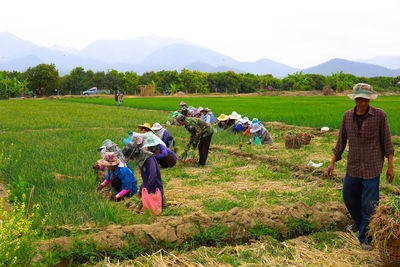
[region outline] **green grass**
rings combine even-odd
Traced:
[[[255,117],[264,121],[278,121],[293,125],[316,127],[327,126],[331,128],[339,128],[343,113],[348,110],[354,107],[354,102],[347,97],[283,97],[273,96],[241,97],[197,97],[183,98],[179,97],[137,98],[125,98],[123,106],[145,109],[172,111],[178,109],[180,101],[184,101],[189,105],[196,107],[201,106],[206,106],[212,109],[213,113],[217,116],[222,113],[229,114],[234,111],[247,116],[251,119]],[[372,105],[383,109],[387,113],[390,126],[393,134],[400,135],[400,122],[397,118],[400,114],[400,110],[398,107],[400,96],[381,96],[376,100],[371,101]],[[71,99],[63,99],[62,101],[108,105],[116,106],[116,102],[111,98],[75,98]]]

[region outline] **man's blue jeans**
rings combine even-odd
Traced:
[[[358,238],[361,243],[365,243],[369,244],[373,238],[365,236],[370,228],[368,227],[371,217],[375,213],[375,209],[379,202],[379,191],[380,175],[372,179],[367,179],[352,177],[346,174],[343,185],[343,198],[346,206],[353,219],[356,226],[359,230]]]

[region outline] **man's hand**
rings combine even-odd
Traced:
[[[394,172],[393,167],[388,167],[386,174],[387,181],[390,183],[392,183],[394,179]]]
[[[103,183],[102,185],[101,183],[97,188],[96,190],[99,191],[101,191],[104,187]]]
[[[333,175],[334,167],[334,163],[330,163],[330,164],[327,169],[326,172],[326,174],[330,179]]]

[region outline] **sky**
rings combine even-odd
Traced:
[[[202,0],[198,1],[188,0],[95,0],[2,0],[0,12],[0,32],[5,31],[41,46],[59,45],[81,49],[97,39],[131,39],[148,35],[156,35],[169,38],[179,38],[214,50],[240,61],[255,61],[265,57],[297,68],[304,68],[316,65],[333,58],[342,58],[352,60],[371,58],[377,56],[400,56],[400,0],[264,0]]]

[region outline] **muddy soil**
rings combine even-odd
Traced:
[[[140,224],[136,225],[110,225],[105,230],[92,234],[80,236],[79,240],[92,240],[102,247],[108,249],[119,249],[126,245],[123,237],[128,234],[141,238],[146,237],[156,242],[175,242],[180,245],[199,231],[198,225],[204,229],[208,229],[216,225],[226,225],[235,229],[231,234],[231,240],[242,240],[250,237],[248,230],[256,225],[256,223],[264,225],[272,229],[279,228],[284,235],[288,234],[285,222],[289,217],[300,219],[301,218],[307,218],[316,227],[320,229],[333,225],[338,229],[343,229],[351,222],[344,204],[335,202],[323,203],[318,203],[311,207],[302,202],[299,202],[288,206],[279,206],[272,208],[261,208],[253,211],[243,210],[236,207],[227,212],[222,212],[211,215],[196,213],[180,217],[162,217],[155,223],[147,225]],[[64,250],[68,250],[72,245],[72,237],[61,237],[49,240],[45,244],[44,249],[51,247],[55,244]]]

